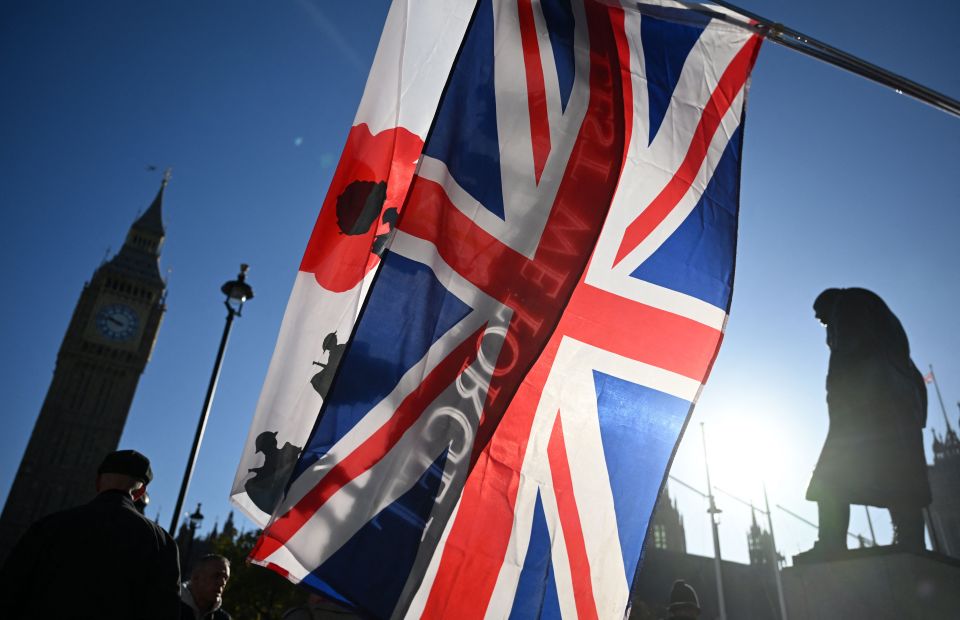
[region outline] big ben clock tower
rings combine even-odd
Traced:
[[[84,287],[59,350],[53,377],[0,519],[0,562],[6,558],[16,541],[33,521],[49,513],[88,501],[95,494],[94,481],[99,463],[107,453],[117,448],[140,376],[151,355],[165,308],[165,283],[159,271],[159,255],[164,236],[161,210],[164,192],[169,179],[168,173],[150,207],[131,225],[122,249],[98,268]]]

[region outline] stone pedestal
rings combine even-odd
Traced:
[[[867,618],[872,620],[960,618],[960,560],[930,552],[907,552],[885,547],[853,550],[833,555],[820,561],[807,559],[782,572],[783,586],[790,620],[845,620]]]

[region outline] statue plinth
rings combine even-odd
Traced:
[[[893,547],[875,547],[822,554],[803,554],[795,560],[795,565],[782,572],[785,597],[791,620],[848,620],[852,618],[868,618],[875,620],[950,618],[960,617],[960,560],[928,551],[912,552]]]

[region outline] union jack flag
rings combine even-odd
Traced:
[[[761,41],[730,11],[663,0],[626,5],[589,0],[480,0],[449,77],[390,247],[375,278],[314,430],[251,559],[374,617],[622,617],[652,510],[670,458],[719,347],[731,298],[736,239],[742,118],[747,82]]]

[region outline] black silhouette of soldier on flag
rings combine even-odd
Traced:
[[[398,217],[398,210],[392,207],[385,210],[381,220],[385,224],[389,227],[389,231],[376,236],[374,242],[372,252],[378,256],[382,257],[394,235],[395,227]]]
[[[354,181],[347,186],[337,199],[336,210],[338,227],[343,234],[353,236],[367,233],[378,217],[386,199],[387,183],[383,181],[376,183],[369,181]],[[379,222],[388,226],[388,231],[375,236],[371,251],[378,256],[382,256],[393,236],[399,214],[396,208],[390,207],[383,212]]]
[[[287,482],[302,449],[288,442],[282,448],[278,448],[277,431],[265,431],[258,436],[255,441],[256,452],[263,453],[265,462],[260,467],[248,469],[255,475],[245,482],[244,488],[253,503],[267,514],[271,513],[279,501],[284,491]]]
[[[322,369],[312,377],[311,382],[314,389],[321,397],[325,399],[331,385],[336,369],[347,345],[338,343],[336,332],[330,332],[325,338],[322,345],[324,351],[328,353],[327,363],[315,362],[312,364],[318,366]]]

